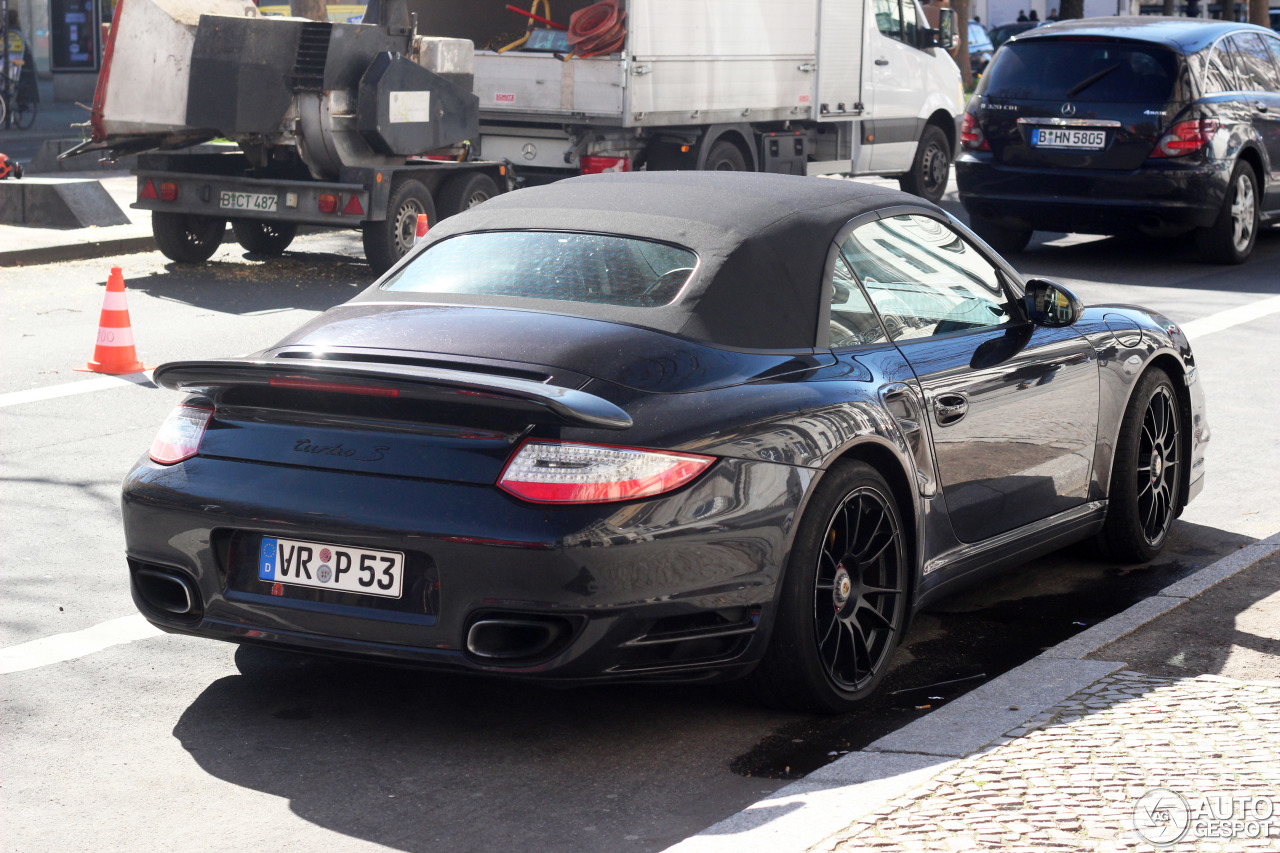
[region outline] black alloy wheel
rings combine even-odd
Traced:
[[[221,244],[226,230],[226,220],[218,217],[160,211],[153,211],[151,216],[153,233],[157,246],[165,256],[176,262],[192,264],[207,261],[216,251]]]
[[[1136,563],[1149,561],[1159,553],[1179,512],[1182,485],[1183,443],[1181,408],[1171,380],[1163,370],[1157,368],[1146,372],[1139,382],[1122,422],[1113,469],[1106,524],[1099,536],[1099,544],[1104,556],[1119,561]]]
[[[945,133],[935,125],[927,125],[920,139],[912,165],[911,171],[901,177],[899,182],[902,190],[926,199],[935,203],[939,202],[945,193],[950,173],[951,159],[951,146]]]
[[[391,192],[386,220],[366,222],[363,227],[363,244],[367,260],[376,275],[380,275],[389,269],[411,250],[416,240],[417,216],[425,213],[428,218],[428,226],[433,227],[437,221],[436,209],[430,192],[420,181],[409,179],[398,184]]]
[[[873,692],[885,675],[905,627],[909,591],[907,548],[899,508],[890,488],[875,469],[861,462],[841,462],[828,473],[819,485],[801,525],[786,572],[774,631],[766,656],[751,677],[757,696],[771,705],[819,713],[844,713]]]
[[[286,250],[296,235],[298,228],[297,223],[240,219],[232,219],[231,223],[233,231],[238,243],[249,253],[264,255],[280,255]]]
[[[1196,230],[1197,247],[1204,260],[1214,263],[1231,265],[1243,263],[1252,253],[1260,225],[1260,199],[1257,176],[1249,163],[1238,162],[1232,171],[1223,205],[1214,225]]]

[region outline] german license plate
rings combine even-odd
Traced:
[[[1033,147],[1050,148],[1061,148],[1091,150],[1101,150],[1105,145],[1106,131],[1050,128],[1032,128],[1031,143]]]
[[[221,191],[219,195],[219,205],[221,209],[241,210],[263,212],[277,212],[278,196],[274,194],[261,194],[227,191]]]
[[[271,537],[263,537],[260,547],[259,579],[268,582],[394,598],[400,598],[403,583],[404,553],[344,547],[336,545]]]

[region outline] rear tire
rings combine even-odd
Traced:
[[[437,210],[441,219],[445,218],[476,206],[499,194],[499,189],[495,181],[486,174],[478,172],[455,175],[444,182],[437,194]]]
[[[1258,181],[1253,169],[1248,163],[1238,162],[1232,172],[1223,206],[1214,225],[1196,230],[1197,247],[1203,259],[1212,263],[1231,265],[1241,264],[1249,257],[1254,247],[1260,223]]]
[[[970,214],[970,228],[981,238],[1001,255],[1009,255],[1021,253],[1026,248],[1033,234],[1032,230],[1024,230],[1012,229],[996,223],[976,214]]]
[[[165,256],[178,263],[194,264],[206,261],[214,254],[222,242],[226,227],[226,219],[200,215],[155,211],[151,215],[153,233],[157,246]]]
[[[746,159],[741,150],[734,143],[722,139],[712,145],[702,170],[707,171],[747,171]]]
[[[280,255],[287,249],[296,235],[298,228],[297,223],[240,219],[232,219],[231,224],[237,242],[249,253],[265,255]]]
[[[363,227],[363,244],[366,257],[375,274],[380,275],[388,270],[413,248],[416,236],[417,214],[426,213],[429,227],[437,223],[436,209],[431,195],[423,183],[408,178],[392,189],[385,220],[366,223]]]
[[[926,125],[917,148],[910,172],[902,176],[899,181],[902,190],[926,199],[935,203],[939,202],[945,193],[949,179],[951,163],[951,146],[944,131],[935,125]]]
[[[1139,380],[1124,414],[1113,460],[1106,521],[1095,542],[1103,558],[1124,563],[1148,562],[1158,554],[1164,545],[1180,504],[1183,458],[1182,411],[1172,380],[1161,368],[1149,369]]]
[[[878,471],[861,461],[843,461],[831,468],[820,482],[802,519],[781,584],[772,636],[763,660],[748,677],[747,685],[759,700],[775,707],[826,714],[846,713],[874,691],[886,674],[906,626],[909,569],[904,525],[893,492]]]

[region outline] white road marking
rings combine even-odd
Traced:
[[[1274,296],[1220,312],[1179,325],[1190,341],[1191,340],[1263,317],[1280,311],[1280,296]]]
[[[117,376],[105,375],[93,379],[81,380],[50,386],[0,394],[0,408],[15,405],[109,389],[131,384],[140,385],[151,380],[151,371]]]
[[[133,615],[107,621],[79,631],[59,634],[0,649],[0,674],[18,672],[75,659],[115,646],[159,635],[163,632],[149,624],[141,615]]]

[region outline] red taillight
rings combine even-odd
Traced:
[[[1214,119],[1194,119],[1179,122],[1171,127],[1159,141],[1151,153],[1151,158],[1162,158],[1183,156],[1197,151],[1208,145],[1212,140],[1213,135],[1220,127],[1220,122]]]
[[[348,202],[343,208],[342,213],[345,215],[363,215],[364,211],[357,194],[352,194]]]
[[[613,502],[653,496],[673,490],[690,482],[714,462],[714,457],[664,451],[551,441],[527,440],[507,465],[498,482],[499,487],[516,497],[530,502],[568,504]]]
[[[318,208],[321,213],[330,214],[336,213],[338,209],[338,195],[330,193],[321,193],[317,200]]]
[[[329,382],[302,377],[273,377],[269,379],[269,386],[283,388],[338,393],[342,393],[366,396],[393,397],[399,397],[399,389],[379,386],[371,386],[347,383]]]
[[[961,142],[964,148],[972,150],[989,151],[990,147],[988,142],[985,138],[980,125],[974,113],[966,112],[963,117],[961,133]]]
[[[184,405],[179,405],[170,413],[152,444],[149,453],[150,458],[157,463],[167,465],[175,464],[195,456],[213,410],[205,407]]]
[[[628,157],[584,156],[580,158],[580,169],[582,174],[593,174],[609,172],[631,172],[631,163]]]
[[[179,192],[179,187],[177,183],[171,182],[161,182],[159,191],[160,199],[165,202],[173,202],[178,198]]]
[[[154,184],[151,179],[146,179],[139,193],[139,200],[155,200],[159,198]]]

